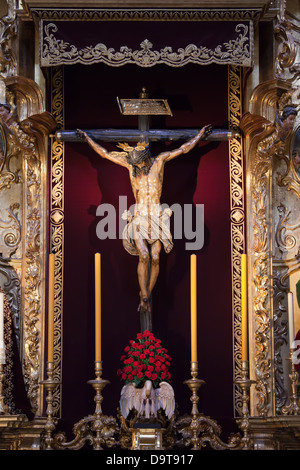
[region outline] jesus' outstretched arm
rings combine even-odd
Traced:
[[[78,136],[79,136],[85,141],[86,141],[93,150],[102,157],[111,161],[119,165],[123,166],[127,168],[129,167],[126,157],[126,152],[121,152],[115,151],[111,152],[107,151],[104,147],[97,143],[85,132],[79,129],[78,128],[76,132]]]
[[[197,135],[186,142],[177,149],[173,150],[174,151],[163,152],[157,156],[159,159],[164,161],[165,162],[169,161],[183,154],[185,154],[189,152],[196,146],[199,141],[203,140],[210,134],[212,129],[211,125],[206,125],[199,131]]]

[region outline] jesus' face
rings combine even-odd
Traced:
[[[132,151],[128,152],[127,157],[128,162],[133,165],[143,165],[144,161],[149,157],[149,152],[146,148],[146,150],[137,150],[135,147]]]

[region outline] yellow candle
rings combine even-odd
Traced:
[[[53,363],[54,347],[54,282],[55,276],[54,272],[55,262],[55,255],[50,253],[49,258],[49,279],[48,302],[48,361]]]
[[[95,255],[95,361],[97,362],[101,361],[101,256],[98,252]]]
[[[242,353],[242,361],[248,361],[248,338],[247,315],[247,255],[242,253],[241,258],[241,331]]]
[[[194,253],[190,258],[190,296],[191,306],[190,304],[191,310],[191,362],[197,362],[197,269],[196,256]]]
[[[288,313],[289,333],[289,339],[290,349],[293,349],[294,347],[295,336],[294,323],[294,309],[293,298],[293,294],[292,292],[288,292]]]

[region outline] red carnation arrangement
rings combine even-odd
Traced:
[[[167,350],[161,346],[161,340],[155,338],[153,334],[146,330],[144,333],[138,333],[135,341],[131,340],[124,350],[127,355],[122,355],[121,360],[124,366],[118,370],[117,373],[126,384],[134,382],[137,388],[142,388],[147,380],[151,380],[154,388],[157,388],[161,381],[171,382],[171,375],[169,372],[171,357],[167,354]]]

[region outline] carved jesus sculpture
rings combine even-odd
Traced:
[[[100,156],[128,169],[132,188],[136,203],[133,216],[129,215],[128,222],[123,235],[123,244],[128,252],[139,256],[137,271],[140,290],[140,297],[139,310],[146,312],[151,311],[149,300],[159,273],[159,258],[162,245],[167,253],[171,251],[173,245],[168,222],[169,214],[167,210],[163,212],[160,203],[163,181],[164,167],[165,163],[181,155],[189,152],[211,132],[211,126],[207,125],[200,130],[197,135],[182,145],[178,149],[163,152],[155,157],[151,155],[148,144],[144,142],[137,144],[135,148],[123,143],[117,146],[123,150],[110,152],[97,143],[82,130],[77,130],[78,135],[86,141]]]

